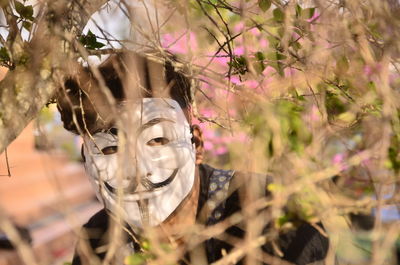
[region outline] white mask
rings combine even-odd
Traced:
[[[100,132],[84,137],[85,168],[96,191],[97,198],[104,203],[105,207],[115,214],[121,214],[124,220],[135,227],[141,228],[146,224],[155,226],[166,220],[186,197],[192,189],[195,176],[195,148],[191,141],[192,136],[190,127],[178,103],[172,99],[162,98],[143,98],[137,104],[133,103],[125,106],[128,110],[127,117],[121,116],[124,123],[134,129],[126,136],[125,153],[129,153],[129,157],[121,151],[116,152],[117,147],[120,143],[117,135],[110,130],[106,132]]]

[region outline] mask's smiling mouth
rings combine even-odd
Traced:
[[[125,198],[125,199],[132,200],[136,200],[143,199],[143,197],[142,196],[151,194],[170,184],[175,178],[177,174],[179,169],[174,169],[174,170],[170,176],[165,180],[161,182],[155,183],[151,182],[148,178],[144,178],[141,180],[141,184],[145,189],[146,190],[139,191],[135,191],[138,185],[135,185],[135,188],[130,187],[124,188],[122,189],[122,193]],[[108,182],[102,182],[104,185],[104,187],[110,195],[114,197],[118,195],[118,189],[111,186]],[[127,196],[131,198],[126,198]],[[134,198],[137,197],[137,199]]]

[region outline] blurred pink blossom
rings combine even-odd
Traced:
[[[336,153],[332,159],[332,163],[337,166],[340,166],[340,168],[342,171],[348,169],[348,167],[349,166],[345,165],[345,158],[346,156],[342,153],[338,153],[337,155]]]
[[[371,76],[373,72],[373,71],[372,67],[367,65],[367,66],[364,67],[364,74],[367,76]]]
[[[241,21],[235,25],[234,28],[234,32],[238,33],[243,31],[245,25],[243,21]]]
[[[215,136],[214,132],[207,127],[203,128],[201,128],[203,132],[203,136],[205,140],[206,139],[208,140],[214,138]]]
[[[398,74],[392,73],[390,74],[389,75],[389,83],[392,85],[394,85],[396,82],[400,80],[400,76]]]
[[[268,41],[265,39],[261,39],[259,43],[261,48],[264,48],[268,46]]]
[[[207,151],[212,150],[214,146],[213,143],[212,143],[209,141],[204,141],[204,149]]]
[[[343,162],[345,157],[344,154],[340,153],[336,154],[335,154],[332,160],[332,163],[335,164],[339,164]]]
[[[214,57],[214,61],[219,64],[224,66],[228,66],[227,65],[230,60],[229,56],[217,55],[218,56]]]
[[[293,31],[292,36],[293,40],[296,40],[300,38],[300,35],[298,33],[294,32]]]
[[[291,77],[295,75],[296,71],[294,68],[290,67],[287,67],[284,69],[284,73],[285,77]]]
[[[273,67],[269,66],[267,66],[262,73],[263,76],[267,77],[271,76],[271,75],[276,73],[276,71]]]
[[[319,10],[315,10],[313,16],[309,19],[307,19],[307,22],[313,22],[319,19],[320,15],[321,14],[317,11]]]
[[[181,33],[168,34],[164,34],[162,37],[162,47],[163,47],[169,50],[170,52],[175,53],[187,53],[189,50],[189,45],[191,49],[192,50],[196,50],[198,46],[197,44],[197,40],[195,35],[193,32],[189,32],[189,40],[187,40],[187,34]]]
[[[206,109],[202,109],[200,112],[200,114],[207,118],[215,117],[216,116],[216,112],[212,109],[204,108]]]
[[[261,34],[259,29],[256,27],[252,28],[248,31],[255,36],[259,36]]]
[[[214,153],[216,155],[220,155],[224,154],[228,152],[228,150],[225,146],[221,146],[217,148]]]
[[[379,73],[382,69],[382,65],[379,63],[375,63],[377,64],[370,65],[366,65],[364,68],[364,74],[368,77],[370,77],[375,74]]]
[[[243,46],[239,46],[241,47],[236,47],[234,50],[234,55],[238,56],[243,55],[244,55],[244,51],[245,51]]]
[[[237,114],[237,113],[236,109],[229,109],[228,112],[229,115],[232,116],[236,116]]]
[[[245,86],[251,89],[255,89],[256,88],[260,85],[258,81],[254,80],[246,80],[244,83]]]
[[[199,125],[199,126],[202,130],[202,124],[197,118],[192,116],[191,120],[191,124],[198,125]]]
[[[241,82],[238,76],[234,75],[236,76],[231,76],[230,79],[231,83],[235,84],[236,85],[242,84],[241,83]]]

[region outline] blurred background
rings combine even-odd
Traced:
[[[4,152],[0,157],[0,206],[2,210],[17,225],[28,230],[32,240],[31,244],[34,252],[41,264],[62,264],[72,259],[72,255],[76,241],[76,233],[87,219],[101,208],[96,199],[81,162],[80,153],[80,143],[77,136],[71,134],[64,130],[59,119],[55,106],[50,106],[42,111],[39,118],[30,123],[18,137],[7,149],[7,158]],[[16,251],[0,249],[0,265],[12,265],[23,264]]]

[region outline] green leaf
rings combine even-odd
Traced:
[[[301,44],[297,41],[295,41],[291,43],[290,46],[293,47],[294,50],[297,51],[301,49],[302,48]]]
[[[275,49],[277,49],[279,47],[280,43],[280,39],[277,38],[273,36],[267,36],[267,38],[270,48]]]
[[[263,70],[264,71],[265,70],[265,66],[264,61],[266,59],[264,54],[260,51],[255,53],[256,63],[255,68],[257,72],[257,73],[261,74]]]
[[[347,110],[347,106],[346,104],[340,96],[335,93],[328,91],[326,91],[326,95],[325,102],[327,110],[328,116],[328,118],[331,118],[336,115],[339,115]]]
[[[22,25],[26,30],[30,31],[32,27],[32,22],[28,21],[23,21]]]
[[[271,4],[271,0],[259,0],[258,3],[259,6],[261,10],[265,12],[270,8]]]
[[[265,59],[265,55],[261,52],[260,51],[255,53],[255,57],[259,60],[264,60]]]
[[[266,58],[270,60],[276,61],[283,60],[287,58],[284,54],[277,52],[269,52],[271,53],[267,53]]]
[[[142,249],[147,250],[145,251],[149,251],[151,247],[150,242],[147,240],[143,240],[143,242],[141,242],[141,245]]]
[[[79,39],[83,46],[89,49],[96,49],[101,48],[105,46],[105,44],[98,42],[96,38],[96,35],[94,34],[89,30],[87,34],[85,35],[81,35]]]
[[[380,31],[381,30],[379,26],[379,23],[377,22],[375,22],[368,25],[369,32],[372,36],[373,37],[379,40],[382,40],[382,35]]]
[[[394,143],[388,150],[388,156],[391,163],[391,167],[396,173],[400,171],[400,154],[399,156],[400,148],[400,144],[398,143]]]
[[[315,9],[314,7],[312,8],[308,8],[303,10],[302,12],[302,16],[306,18],[307,19],[309,19],[313,17],[315,13]]]
[[[283,22],[284,20],[284,12],[281,10],[283,9],[277,8],[273,10],[273,16],[275,21],[278,22]]]
[[[302,12],[302,9],[300,5],[298,4],[296,4],[296,9],[295,7],[296,11],[296,17],[297,17],[301,16]]]
[[[232,67],[236,72],[237,73],[241,74],[245,74],[248,70],[248,64],[246,59],[244,56],[240,56],[238,57],[234,57],[232,60],[232,62],[228,62],[228,65]]]
[[[125,258],[124,263],[124,264],[131,265],[142,265],[146,263],[146,258],[140,253],[136,253],[134,254],[129,256]]]
[[[21,2],[15,1],[15,9],[18,14],[23,18],[28,20],[33,21],[33,7],[32,5],[24,6]]]
[[[281,216],[277,219],[277,223],[279,227],[281,227],[285,224],[290,222],[290,218],[289,214],[286,214]]]
[[[279,27],[277,31],[277,32],[280,38],[281,36],[281,39],[284,35],[285,31],[285,27],[281,26],[283,27]]]
[[[8,62],[10,59],[10,57],[6,48],[5,47],[1,47],[0,50],[0,61],[3,62]]]

